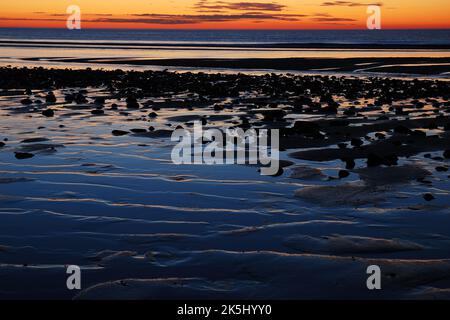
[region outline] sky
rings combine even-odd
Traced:
[[[381,25],[383,29],[450,28],[450,0],[377,0],[372,2],[363,0],[278,0],[271,1],[263,0],[106,0],[26,0],[13,1],[1,0],[0,5],[0,27],[32,27],[65,28],[68,15],[65,10],[71,5],[77,5],[81,10],[81,28],[132,28],[141,29],[145,28],[164,29],[364,29],[369,15],[366,11],[368,5],[378,5],[381,9]]]

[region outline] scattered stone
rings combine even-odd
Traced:
[[[148,131],[145,129],[138,128],[134,128],[130,130],[131,132],[136,133],[144,133]]]
[[[25,152],[15,152],[15,157],[18,159],[26,159],[34,157],[34,154]]]
[[[339,178],[342,179],[347,177],[351,174],[346,170],[340,170],[338,173]]]
[[[102,115],[104,114],[104,110],[100,109],[93,109],[92,111],[91,109],[91,114],[96,115]]]
[[[359,138],[352,138],[351,141],[351,145],[357,147],[359,147],[363,145],[363,141]]]
[[[54,115],[54,110],[50,109],[45,109],[47,110],[42,111],[42,114],[47,117],[53,117]]]
[[[128,131],[118,130],[113,130],[112,133],[115,136],[121,136],[129,134],[129,132]]]
[[[25,105],[29,105],[33,103],[31,99],[27,98],[21,100],[21,104]]]
[[[424,200],[429,201],[431,201],[435,199],[435,198],[431,193],[427,193],[423,195]]]
[[[49,92],[46,97],[46,102],[49,103],[56,103],[57,100],[53,92]]]

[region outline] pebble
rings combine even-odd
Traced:
[[[431,201],[435,199],[435,198],[431,193],[427,193],[423,195],[423,198],[427,201]]]
[[[118,130],[113,130],[112,133],[115,136],[121,136],[129,134],[129,132],[128,131]]]
[[[47,110],[42,111],[42,114],[47,117],[53,117],[54,115],[54,110],[50,109],[45,109]]]
[[[342,178],[340,179],[348,177],[351,174],[346,170],[340,170],[338,173],[339,178]]]
[[[15,157],[18,159],[26,159],[34,157],[34,154],[30,153],[22,152],[15,152]]]

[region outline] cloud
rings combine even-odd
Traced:
[[[215,12],[208,12],[193,14],[169,14],[147,13],[139,13],[119,15],[105,14],[84,14],[83,23],[90,23],[136,24],[149,25],[192,25],[206,23],[216,23],[245,21],[255,23],[263,23],[268,21],[297,22],[304,20],[326,23],[340,23],[357,21],[355,19],[334,17],[328,13],[315,13],[310,15],[302,14],[292,14],[254,10],[249,10],[244,12],[229,13]],[[35,21],[66,21],[67,14],[36,12],[37,17],[17,18],[11,18],[4,17],[0,20]],[[244,3],[254,5],[254,2],[246,2]],[[198,2],[206,4],[206,0]],[[250,5],[246,8],[252,7]]]
[[[312,20],[320,22],[352,22],[357,21],[357,20],[349,18],[345,18],[331,17],[316,17],[318,18],[313,18]]]
[[[91,21],[94,22],[125,23],[159,24],[196,24],[208,22],[225,22],[245,20],[263,20],[292,21],[299,21],[299,19],[307,15],[295,14],[271,14],[259,12],[246,12],[248,13],[236,14],[209,14],[187,15],[157,14],[149,13],[128,15],[131,17],[119,18],[99,18]]]
[[[383,3],[364,3],[349,1],[341,1],[337,0],[339,1],[330,1],[324,2],[320,5],[323,6],[336,6],[355,7],[369,6],[372,5],[383,6]]]
[[[240,2],[234,3],[222,1],[209,2],[205,0],[201,0],[194,5],[194,8],[201,10],[233,10],[244,11],[251,10],[280,12],[287,6],[273,2],[272,3],[250,2]]]

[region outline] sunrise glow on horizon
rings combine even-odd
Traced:
[[[65,28],[67,15],[66,8],[70,5],[78,5],[82,10],[82,28],[189,29],[362,29],[366,28],[367,6],[373,4],[380,5],[382,12],[382,28],[389,29],[450,28],[450,2],[446,0],[430,0],[425,2],[418,0],[353,1],[313,0],[290,0],[276,1],[254,0],[245,1],[233,0],[170,0],[166,1],[118,0],[103,1],[93,0],[62,1],[58,0],[23,0],[19,2],[1,2],[0,7],[0,27]]]

